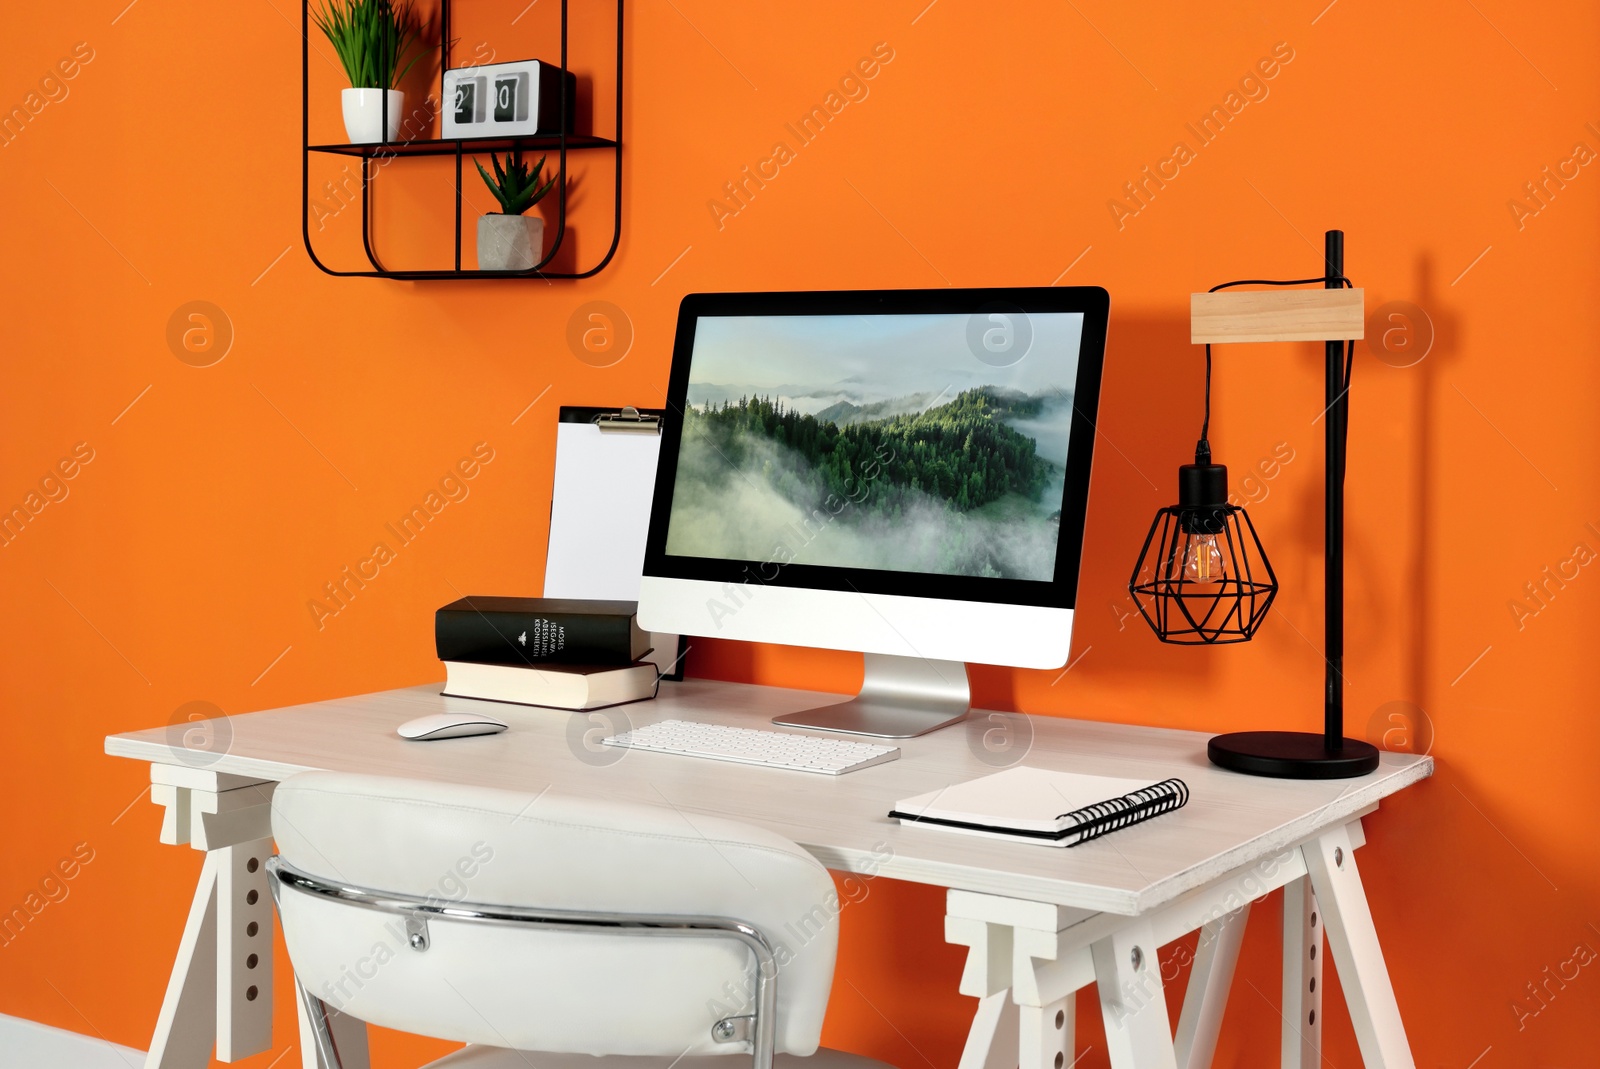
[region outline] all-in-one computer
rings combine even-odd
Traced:
[[[854,700],[778,718],[779,724],[898,738],[915,736],[963,718],[971,704],[965,662],[1048,669],[1068,663],[1108,312],[1108,295],[1099,287],[960,290],[694,294],[683,299],[678,323],[639,608],[640,625],[653,631],[858,651],[867,655],[863,689]]]

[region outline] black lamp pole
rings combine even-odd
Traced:
[[[1326,670],[1324,739],[1327,750],[1337,751],[1343,744],[1344,540],[1344,478],[1347,446],[1348,390],[1344,382],[1345,342],[1331,339],[1325,342],[1326,386],[1325,443],[1325,648]],[[1344,273],[1344,236],[1341,230],[1328,230],[1325,235],[1325,289],[1340,288]]]
[[[1344,483],[1348,413],[1348,389],[1346,383],[1346,342],[1333,339],[1325,343],[1327,407],[1324,414],[1326,459],[1325,486],[1325,691],[1323,732],[1253,731],[1218,735],[1209,741],[1208,756],[1214,764],[1239,772],[1279,778],[1312,779],[1352,778],[1373,771],[1379,763],[1379,751],[1367,742],[1344,737],[1343,711],[1344,561]],[[1325,289],[1344,286],[1344,232],[1332,229],[1325,234]]]

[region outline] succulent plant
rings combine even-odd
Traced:
[[[540,187],[540,176],[547,158],[543,155],[530,168],[524,160],[520,148],[506,155],[504,168],[497,154],[490,154],[495,176],[490,176],[479,161],[475,163],[486,184],[501,206],[503,215],[521,215],[535,205],[553,188],[560,176],[554,174]]]

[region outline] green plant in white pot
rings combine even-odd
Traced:
[[[477,169],[503,210],[486,214],[479,218],[477,254],[480,270],[526,270],[533,268],[543,256],[543,218],[537,215],[524,215],[555,186],[560,176],[552,175],[541,187],[540,178],[547,158],[543,156],[529,168],[519,149],[507,155],[503,167],[498,156],[491,154],[493,177],[475,160]]]
[[[419,22],[408,0],[328,0],[312,12],[312,18],[334,47],[352,87],[342,91],[342,113],[350,144],[363,144],[397,140],[404,104],[404,94],[396,87],[426,50],[420,49],[406,61],[406,54],[420,44]]]

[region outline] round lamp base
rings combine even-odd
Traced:
[[[1323,734],[1285,731],[1252,731],[1217,735],[1208,743],[1208,756],[1213,764],[1233,771],[1267,777],[1291,779],[1332,779],[1357,777],[1373,771],[1379,765],[1379,750],[1365,741],[1343,738],[1336,748],[1327,747]]]

